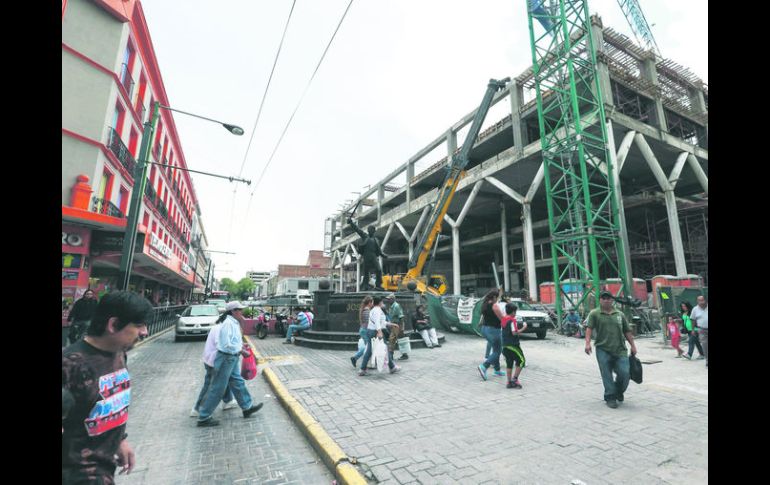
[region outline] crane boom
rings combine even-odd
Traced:
[[[637,0],[617,0],[622,11],[638,42],[643,45],[646,49],[654,51],[657,56],[662,57],[659,49],[639,3]]]
[[[447,169],[447,174],[440,188],[429,218],[420,234],[416,248],[419,248],[410,259],[407,273],[403,281],[415,280],[420,276],[434,242],[441,231],[443,219],[448,209],[459,182],[465,174],[464,169],[469,164],[469,155],[478,135],[484,120],[491,105],[494,94],[499,90],[505,88],[510,79],[510,77],[500,80],[490,79],[485,94],[473,120],[471,127],[457,156],[452,157]]]

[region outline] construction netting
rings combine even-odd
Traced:
[[[473,298],[451,295],[447,296],[437,297],[426,293],[427,301],[427,308],[430,320],[434,327],[439,328],[458,333],[474,333],[481,336],[480,327],[482,318],[481,311],[483,300],[478,298]]]

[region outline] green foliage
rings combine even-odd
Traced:
[[[231,299],[238,299],[237,295],[238,287],[235,281],[229,278],[224,278],[220,280],[220,289],[229,292],[231,296]]]
[[[247,277],[244,277],[237,283],[235,292],[240,300],[247,300],[249,296],[253,294],[256,288],[254,281]]]

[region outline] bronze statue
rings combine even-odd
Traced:
[[[380,244],[375,235],[375,229],[373,225],[367,228],[368,234],[359,228],[350,216],[347,221],[361,238],[358,244],[359,252],[363,258],[363,269],[362,267],[363,279],[362,290],[375,289],[381,289],[382,279],[382,269],[378,260],[377,255],[386,259],[389,257],[381,251]],[[371,270],[376,273],[375,287],[372,288],[369,282],[369,277]]]

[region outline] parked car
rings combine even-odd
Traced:
[[[220,315],[220,313],[215,305],[205,304],[200,305],[192,305],[185,309],[181,315],[177,315],[177,319],[175,333],[175,341],[179,341],[187,337],[207,337],[210,330],[215,324]]]
[[[518,320],[527,322],[527,328],[523,333],[535,333],[538,339],[544,339],[548,329],[551,325],[550,319],[547,313],[538,310],[531,304],[522,300],[512,299],[511,302],[516,305],[518,309],[516,315]]]
[[[208,299],[206,300],[205,300],[204,304],[212,305],[216,306],[217,309],[220,314],[225,312],[226,310],[227,301],[223,299]]]

